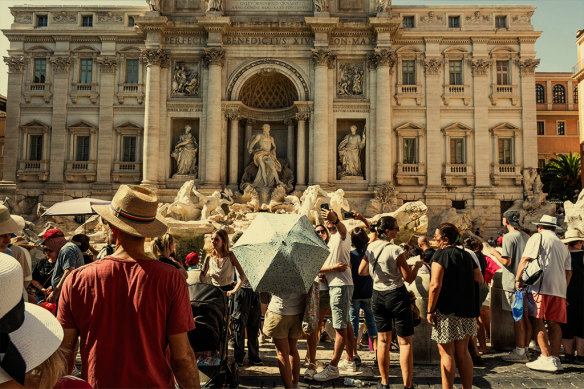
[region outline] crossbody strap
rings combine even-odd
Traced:
[[[378,264],[378,260],[380,256],[383,251],[390,243],[386,243],[381,249],[377,256],[376,255],[375,261],[373,265],[372,273],[374,273],[377,265]]]

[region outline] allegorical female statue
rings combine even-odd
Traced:
[[[281,165],[276,156],[276,148],[274,140],[270,133],[270,125],[265,123],[262,127],[262,133],[255,136],[249,143],[248,148],[248,152],[253,155],[253,162],[257,167],[258,169],[256,177],[252,185],[257,188],[265,187],[272,188],[283,183],[279,180],[279,173],[282,169]]]
[[[177,175],[196,175],[197,171],[196,161],[197,162],[198,143],[191,133],[191,125],[186,125],[183,133],[170,156],[175,159],[177,163]]]
[[[340,164],[339,169],[339,173],[341,177],[352,176],[363,176],[362,172],[360,156],[360,151],[364,148],[366,136],[364,128],[362,136],[356,133],[358,127],[353,124],[350,128],[351,134],[346,135],[342,141],[338,144],[338,151]]]

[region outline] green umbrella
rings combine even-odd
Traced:
[[[308,292],[315,278],[329,254],[328,247],[314,231],[313,227],[305,215],[287,214],[259,214],[232,248],[254,290],[275,293]]]

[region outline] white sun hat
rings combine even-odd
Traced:
[[[22,281],[23,273],[20,264],[13,258],[4,253],[0,253],[0,336],[8,340],[6,348],[0,349],[0,384],[13,380],[23,384],[24,375],[41,364],[51,356],[60,347],[64,334],[62,327],[55,317],[47,310],[39,306],[24,302],[22,296]]]
[[[0,204],[0,235],[12,233],[17,233],[24,229],[25,225],[24,219],[20,216],[15,215],[11,215],[8,209],[4,204]]]

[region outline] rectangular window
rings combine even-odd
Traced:
[[[462,60],[450,60],[449,63],[450,85],[461,85],[463,84],[462,79]]]
[[[132,136],[124,136],[122,144],[122,162],[136,162],[136,147],[137,141],[136,137]]]
[[[495,19],[495,27],[498,29],[507,28],[507,17],[505,16],[496,16]]]
[[[464,138],[450,138],[450,164],[465,164]]]
[[[415,66],[416,61],[414,60],[405,60],[403,61],[402,62],[402,81],[403,85],[416,85],[416,81]]]
[[[29,160],[38,161],[42,161],[43,151],[43,134],[39,135],[30,135],[29,140],[30,142],[29,147]]]
[[[414,28],[414,24],[415,24],[414,20],[414,16],[405,16],[404,15],[402,24],[404,28]]]
[[[75,160],[78,161],[89,161],[89,157],[90,149],[89,151],[90,141],[90,137],[88,136],[77,136],[76,139],[76,156]]]
[[[546,160],[544,159],[538,159],[538,169],[544,169],[544,168],[546,164]]]
[[[92,27],[93,25],[93,16],[91,15],[85,15],[83,16],[82,17],[82,21],[81,26],[84,27]]]
[[[46,27],[48,23],[48,15],[37,15],[36,18],[36,27]]]
[[[138,76],[139,60],[137,59],[130,59],[126,60],[126,74],[125,83],[128,84],[137,84],[138,82]]]
[[[453,200],[452,203],[452,207],[458,210],[464,210],[466,207],[466,201],[464,200]]]
[[[497,83],[497,85],[510,85],[509,68],[509,61],[496,61]]]
[[[403,164],[418,164],[417,157],[417,138],[403,138]]]
[[[565,135],[565,121],[557,121],[557,135]]]
[[[128,26],[131,27],[135,26],[135,20],[133,16],[129,16],[128,19]]]
[[[448,18],[448,22],[449,28],[459,28],[461,27],[460,20],[460,16],[449,16]]]
[[[45,83],[46,77],[46,59],[42,58],[36,58],[38,59],[34,59],[34,73],[33,82],[36,83]]]
[[[79,82],[83,84],[90,84],[92,81],[92,72],[93,60],[91,59],[81,59],[80,62],[80,77]]]
[[[498,141],[499,163],[506,165],[513,164],[512,142],[512,138],[499,138]]]
[[[538,121],[537,124],[537,135],[545,135],[545,122],[543,121]]]

